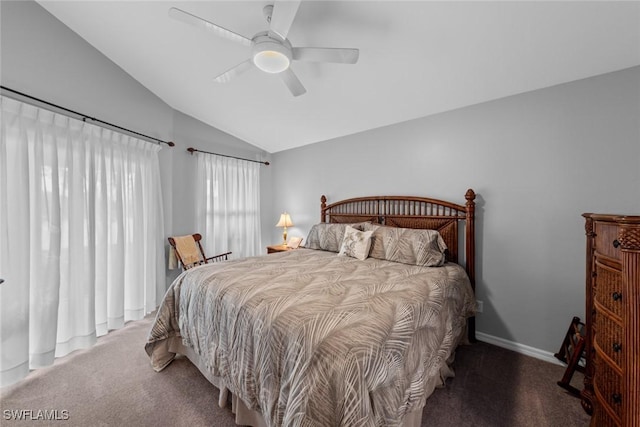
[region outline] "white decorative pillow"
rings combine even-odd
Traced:
[[[368,231],[366,232],[358,230],[350,226],[347,226],[338,255],[344,256],[348,256],[363,260],[368,257],[371,244],[371,237],[374,231]]]

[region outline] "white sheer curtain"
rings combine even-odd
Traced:
[[[164,290],[163,222],[157,145],[10,99],[2,96],[0,159],[0,275],[5,281],[0,287],[0,386],[19,381],[31,369],[52,364],[54,358],[94,344],[97,336],[123,326],[125,321],[139,319],[157,306]]]
[[[196,230],[202,234],[205,252],[208,256],[232,250],[234,258],[257,255],[261,253],[260,206],[260,164],[243,160],[196,152],[197,161],[196,172]]]

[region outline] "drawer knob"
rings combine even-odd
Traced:
[[[613,244],[614,248],[618,248],[620,245],[620,243],[616,238],[613,242]]]
[[[622,402],[622,398],[621,394],[617,393],[613,393],[611,397],[613,402],[617,404],[619,404]]]
[[[616,352],[620,352],[622,348],[621,344],[619,343],[613,343],[613,351]]]
[[[612,292],[612,297],[614,301],[618,301],[622,299],[622,294],[618,292],[614,292],[613,294]]]

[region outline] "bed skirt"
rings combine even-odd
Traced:
[[[206,369],[193,349],[183,345],[181,337],[172,337],[163,342],[169,352],[186,356],[198,369],[209,382],[220,390],[218,403],[221,408],[226,407],[228,400],[229,394],[231,394],[231,409],[235,416],[235,421],[237,425],[257,427],[268,427],[261,413],[248,408],[241,399],[234,395],[225,387],[221,378],[213,375]],[[423,407],[422,407],[406,415],[403,427],[421,427]],[[443,382],[447,378],[455,376],[452,369],[449,366],[453,358],[443,365],[440,371],[440,376]],[[428,391],[428,395],[431,395],[438,384],[436,384]]]

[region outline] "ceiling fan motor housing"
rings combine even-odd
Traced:
[[[260,69],[269,73],[278,73],[286,70],[289,66],[292,59],[291,46],[287,40],[282,41],[269,37],[267,32],[257,34],[253,39],[253,44],[252,51],[254,64]]]

